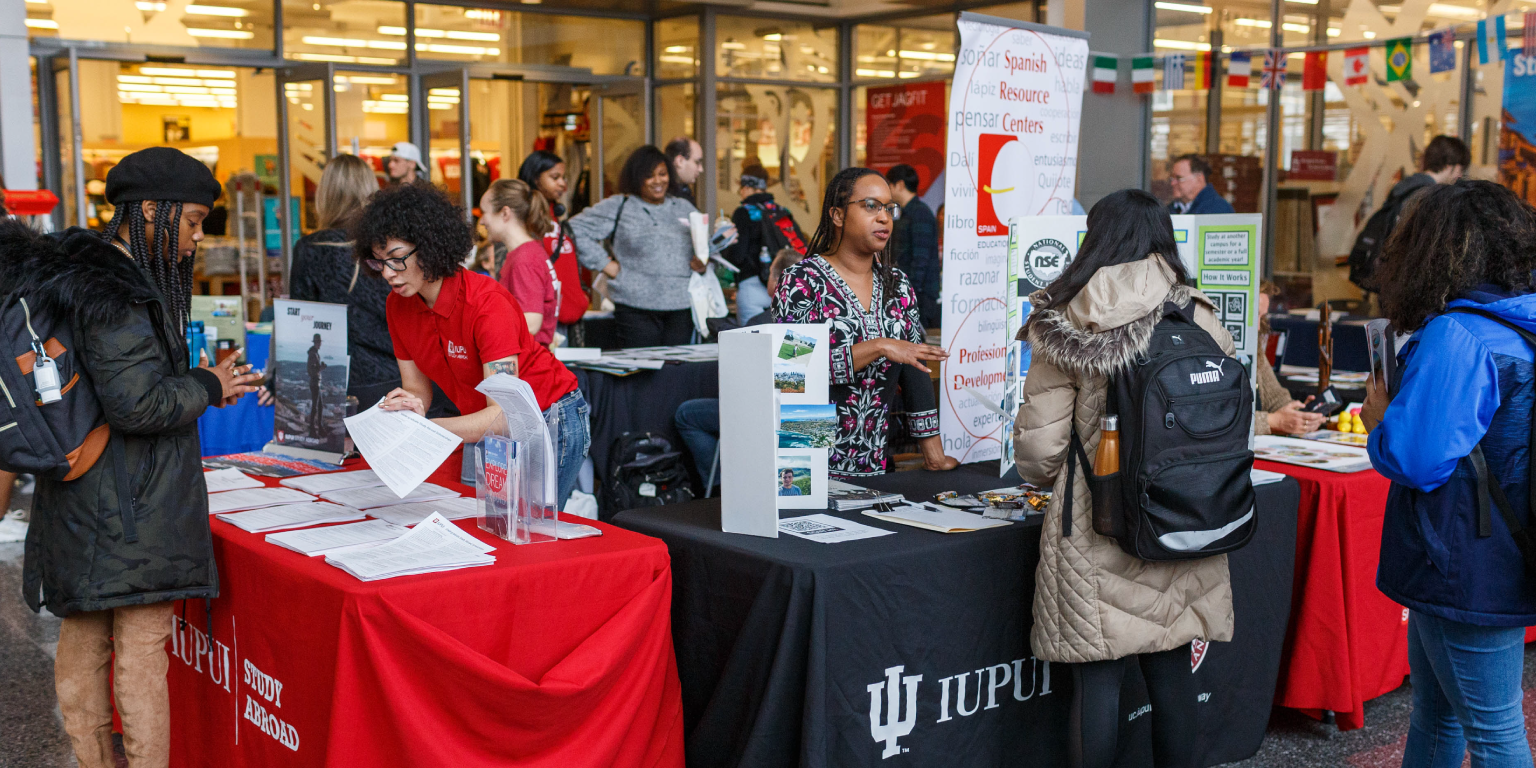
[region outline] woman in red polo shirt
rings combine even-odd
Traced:
[[[435,382],[464,415],[433,420],[468,443],[478,442],[502,414],[500,408],[475,389],[482,380],[501,371],[519,377],[531,385],[548,424],[558,460],[559,505],[565,506],[587,452],[589,408],[577,387],[575,376],[530,336],[522,308],[494,279],[465,270],[460,262],[473,249],[473,237],[462,211],[434,188],[424,185],[399,185],[374,194],[354,230],[356,254],[370,272],[386,280],[392,290],[386,301],[386,317],[403,385],[387,394],[378,406],[386,410],[413,410],[424,416]]]

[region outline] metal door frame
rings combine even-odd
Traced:
[[[291,220],[292,180],[291,154],[289,128],[289,106],[286,95],[286,84],[301,82],[322,82],[321,99],[325,136],[326,158],[335,157],[337,150],[334,80],[336,68],[334,63],[327,62],[302,65],[275,70],[275,92],[277,105],[279,201],[277,205],[277,216],[281,233],[281,250],[285,280],[291,273],[294,237],[298,223]]]
[[[591,85],[591,94],[595,99],[596,138],[594,142],[593,163],[595,171],[590,189],[594,198],[588,202],[594,204],[599,203],[604,186],[605,152],[605,134],[603,125],[604,101],[610,98],[636,96],[640,98],[642,106],[642,120],[643,144],[654,144],[654,130],[651,97],[651,79],[626,78],[621,81]]]
[[[471,138],[469,105],[471,77],[468,68],[456,68],[448,70],[424,74],[414,78],[418,88],[411,96],[411,110],[418,111],[417,105],[426,106],[428,90],[450,88],[458,90],[460,198],[465,215],[472,225],[474,218],[473,210],[477,201],[473,200],[472,165],[470,158],[470,148]],[[431,148],[430,141],[430,120],[427,109],[419,109],[423,116],[421,128],[421,142],[418,146],[422,148],[430,179]]]

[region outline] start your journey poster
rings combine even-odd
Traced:
[[[1074,190],[1082,96],[1089,49],[1086,33],[962,12],[958,24],[961,40],[950,94],[943,212],[944,246],[942,345],[950,354],[943,368],[940,402],[941,431],[946,454],[965,462],[998,459],[1002,454],[1002,400],[1007,351],[1004,339],[1009,221],[1017,217],[1070,214]],[[1059,267],[1046,268],[1037,279],[1052,280]]]

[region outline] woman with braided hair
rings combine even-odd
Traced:
[[[107,175],[106,194],[117,210],[105,236],[80,228],[40,237],[16,221],[0,222],[0,291],[22,292],[50,317],[72,319],[78,364],[95,390],[110,434],[98,460],[80,476],[67,482],[39,477],[25,551],[23,594],[30,607],[62,616],[55,666],[56,691],[64,724],[81,767],[113,767],[113,703],[122,720],[125,751],[131,768],[158,768],[169,764],[170,732],[166,644],[172,629],[173,601],[215,597],[218,592],[196,420],[208,406],[219,407],[255,390],[255,377],[232,356],[218,366],[198,366],[184,340],[190,301],[193,255],[202,236],[201,223],[220,190],[205,165],[173,148],[153,148],[128,155]]]
[[[926,336],[919,318],[917,298],[905,274],[895,266],[889,245],[896,207],[887,181],[875,170],[855,167],[840,171],[827,185],[819,225],[808,246],[809,257],[785,270],[776,287],[776,315],[782,323],[831,323],[831,397],[837,408],[836,443],[829,456],[829,472],[841,478],[882,474],[888,471],[890,421],[894,405],[906,411],[910,435],[919,441],[927,470],[949,470],[959,463],[944,454],[938,431],[938,415],[927,363],[948,358],[944,350],[924,343]]]

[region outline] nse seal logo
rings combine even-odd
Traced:
[[[1065,245],[1057,240],[1047,238],[1036,241],[1026,249],[1022,266],[1026,279],[1039,288],[1044,288],[1057,279],[1071,262],[1072,258],[1071,254]]]

